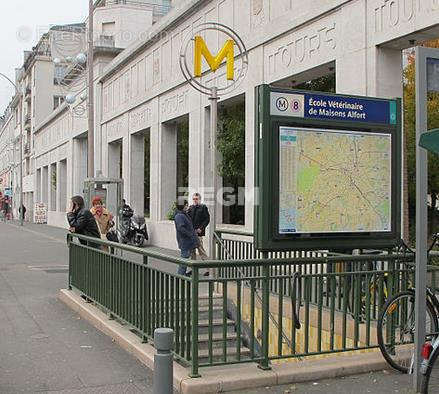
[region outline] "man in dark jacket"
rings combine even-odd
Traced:
[[[19,210],[20,218],[23,218],[21,219],[25,220],[25,215],[27,210],[25,206],[24,205],[23,203],[20,208],[19,206]]]
[[[195,260],[196,258],[196,249],[198,249],[198,252],[202,260],[209,259],[203,245],[203,238],[205,235],[206,228],[209,224],[210,220],[210,215],[207,206],[201,203],[201,196],[198,192],[193,195],[193,205],[189,207],[188,214],[191,219],[194,228],[197,234],[199,244],[197,248],[193,250],[191,258]]]
[[[174,219],[176,231],[176,235],[178,246],[181,252],[181,258],[190,258],[192,252],[198,245],[198,238],[195,232],[190,218],[186,212],[187,206],[187,200],[183,203],[178,201],[176,205],[177,209]],[[183,265],[179,265],[177,272],[180,275],[187,275],[187,267]]]
[[[96,238],[101,238],[99,230],[95,219],[92,214],[89,210],[85,208],[85,204],[83,198],[80,196],[74,196],[71,200],[71,210],[67,213],[67,217],[70,227],[70,232]],[[90,246],[93,247],[100,248],[100,245],[90,243]],[[81,244],[87,244],[87,242],[80,240]]]

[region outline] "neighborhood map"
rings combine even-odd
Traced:
[[[391,134],[383,134],[348,131],[280,127],[279,188],[280,195],[279,218],[279,234],[299,233],[372,232],[384,232],[391,231]]]

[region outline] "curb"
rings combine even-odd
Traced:
[[[307,360],[290,363],[276,364],[272,366],[272,370],[262,371],[254,363],[205,368],[199,369],[202,377],[194,379],[188,377],[189,370],[174,361],[174,376],[173,381],[174,387],[180,394],[203,394],[227,392],[243,389],[247,389],[297,383],[359,374],[386,369],[390,368],[379,352],[371,352],[352,355],[339,355],[322,359]],[[58,296],[60,300],[99,330],[109,336],[124,349],[133,355],[148,368],[153,370],[155,349],[148,343],[141,343],[139,337],[114,320],[110,320],[106,314],[91,304],[85,303],[79,295],[72,291],[61,289]]]

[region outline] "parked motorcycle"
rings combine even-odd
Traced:
[[[132,209],[127,205],[122,208],[122,224],[121,229],[119,232],[119,238],[120,242],[124,244],[128,244],[139,247],[143,246],[145,241],[148,240],[148,234],[145,219],[143,215],[135,215]]]

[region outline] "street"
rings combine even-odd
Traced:
[[[68,261],[64,230],[44,225],[26,224],[23,229],[14,224],[0,223],[0,242],[1,246],[0,269],[0,310],[3,317],[0,321],[0,393],[19,393],[23,392],[44,393],[152,393],[152,373],[129,354],[113,343],[110,338],[101,333],[56,299],[58,290],[67,286]],[[242,394],[320,393],[411,393],[411,378],[406,375],[386,371],[358,376],[275,387],[238,391]]]
[[[0,223],[0,243],[1,247],[0,266],[0,365],[0,394],[25,392],[44,393],[152,393],[152,374],[139,362],[112,342],[112,340],[81,319],[57,299],[58,290],[66,287],[68,267],[67,252],[64,230],[41,225],[26,224],[23,229],[11,224]]]

